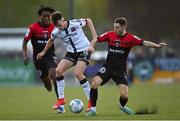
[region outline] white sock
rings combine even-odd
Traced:
[[[59,99],[64,98],[64,93],[65,83],[64,79],[62,80],[58,80],[56,81],[57,85],[58,95]]]
[[[96,112],[96,107],[91,107],[91,110],[95,112]]]
[[[85,82],[85,83],[81,85],[83,88],[83,90],[85,94],[88,101],[90,100],[90,86],[88,81]]]

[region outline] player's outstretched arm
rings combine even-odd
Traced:
[[[155,48],[160,48],[164,46],[167,46],[169,44],[165,43],[162,42],[158,44],[151,41],[146,41],[145,39],[142,43],[143,47],[144,46]]]
[[[27,41],[23,40],[22,47],[23,57],[23,61],[26,66],[29,62],[29,58],[27,50]]]
[[[97,38],[97,34],[95,28],[91,19],[90,18],[86,18],[87,22],[87,26],[89,27],[92,34],[93,39]]]
[[[94,47],[95,47],[96,41],[97,43],[97,38],[93,39],[91,42],[91,46]]]
[[[37,55],[37,60],[41,59],[46,53],[48,49],[52,46],[53,42],[52,38],[51,40],[50,38],[47,42],[46,46],[45,46],[44,50]]]
[[[86,18],[87,22],[87,26],[89,27],[92,34],[92,38],[93,38],[91,42],[91,44],[88,49],[88,51],[92,52],[95,51],[94,48],[95,42],[97,38],[97,34],[95,28],[91,19],[90,18]],[[92,43],[92,41],[93,41],[93,42]]]

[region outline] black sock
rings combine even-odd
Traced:
[[[64,79],[64,76],[58,76],[60,77],[56,77],[56,81],[60,81]]]
[[[92,107],[96,107],[96,103],[98,96],[98,90],[96,89],[91,88],[90,93],[90,98]]]
[[[126,104],[128,100],[128,97],[122,96],[121,95],[119,101],[122,107],[124,107]]]
[[[87,82],[87,79],[85,77],[84,79],[79,81],[81,85],[82,85]]]

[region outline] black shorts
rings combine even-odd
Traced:
[[[35,60],[33,60],[34,62],[35,67],[37,71],[37,72],[41,79],[45,79],[48,75],[49,68],[56,68],[57,66],[57,58],[54,56],[52,56],[47,58],[43,58],[40,60],[33,59]]]
[[[113,71],[109,68],[111,67],[108,67],[105,63],[98,71],[96,75],[100,76],[103,81],[101,84],[102,85],[103,85],[109,81],[110,79],[114,79],[112,80],[117,84],[115,85],[123,84],[128,85],[127,75],[126,71],[122,71],[121,73],[117,74],[118,73],[113,73]]]
[[[89,65],[90,61],[90,55],[92,54],[88,53],[85,49],[85,51],[83,51],[75,53],[67,52],[64,58],[65,59],[69,60],[73,62],[75,65],[77,62],[78,61],[82,61],[86,62],[87,65]]]

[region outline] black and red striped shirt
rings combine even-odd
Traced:
[[[106,63],[111,69],[115,71],[122,70],[126,70],[126,61],[129,53],[132,47],[139,45],[141,45],[143,41],[144,40],[132,34],[128,33],[127,33],[123,36],[117,35],[114,31],[110,31],[108,32],[107,32],[98,37],[98,42],[107,42],[108,44],[108,54],[107,58]]]
[[[24,38],[25,41],[27,41],[31,40],[32,45],[33,49],[33,57],[37,58],[36,57],[36,56],[39,52],[43,51],[44,48],[47,42],[50,37],[51,33],[53,30],[55,26],[54,25],[50,23],[49,26],[45,27],[41,26],[42,25],[38,22],[36,22],[32,24],[28,27],[28,29]],[[54,50],[54,45],[52,45],[48,50],[45,56],[51,56],[56,54],[54,54],[55,48]]]

